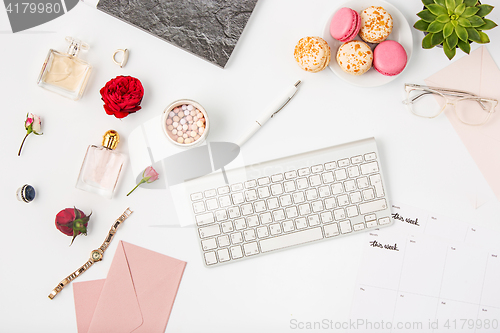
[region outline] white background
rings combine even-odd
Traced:
[[[175,99],[188,98],[199,102],[209,113],[212,124],[210,139],[214,141],[232,141],[254,120],[260,109],[299,79],[304,80],[299,93],[285,109],[243,147],[246,162],[260,161],[373,136],[377,139],[389,195],[396,200],[459,220],[500,230],[500,206],[477,167],[444,115],[432,120],[416,118],[402,104],[404,82],[419,83],[450,63],[441,49],[423,50],[420,46],[422,34],[413,28],[413,55],[405,71],[389,84],[374,88],[360,88],[343,82],[328,69],[316,74],[302,72],[293,59],[293,48],[300,37],[322,35],[327,19],[342,2],[330,0],[299,1],[260,0],[226,68],[222,69],[81,3],[62,17],[24,32],[12,34],[5,11],[0,9],[0,87],[2,126],[0,133],[1,178],[0,193],[0,242],[3,255],[0,260],[0,332],[77,332],[72,287],[68,286],[52,301],[46,297],[59,281],[88,260],[90,251],[101,244],[113,221],[129,206],[134,212],[117,233],[103,260],[80,277],[79,281],[105,278],[120,239],[186,261],[187,265],[167,328],[167,332],[265,332],[292,331],[290,321],[348,320],[360,259],[364,234],[284,251],[256,259],[212,269],[203,267],[194,229],[190,227],[149,227],[174,218],[172,204],[165,192],[139,189],[129,197],[124,196],[136,183],[129,167],[123,171],[114,199],[108,200],[74,188],[87,145],[100,143],[103,132],[112,128],[119,132],[122,139],[118,150],[127,154],[127,136],[138,125],[156,116]],[[80,56],[95,67],[83,99],[73,102],[36,86],[36,79],[49,49],[67,50],[64,36],[74,36],[87,42],[92,48]],[[140,79],[146,89],[141,111],[120,120],[105,114],[98,91],[106,82],[118,75],[131,75]],[[74,206],[92,215],[88,236],[81,236],[68,248],[71,238],[60,233],[54,226],[55,215],[62,209]],[[42,116],[44,135],[27,138],[21,157],[16,155],[25,133],[23,124],[27,111]],[[419,0],[391,1],[413,26],[422,7]],[[16,201],[15,190],[27,182],[37,189],[36,200],[29,204]],[[496,61],[500,63],[500,27],[488,32],[492,42],[486,46]],[[117,48],[128,48],[131,52],[128,64],[122,70],[111,61],[111,56]],[[487,202],[476,210],[469,200],[477,194]],[[500,23],[500,8],[496,8],[488,18]],[[460,51],[453,61],[465,56]]]

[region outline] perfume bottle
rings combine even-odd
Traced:
[[[79,100],[82,96],[92,69],[91,65],[83,61],[77,57],[80,49],[88,50],[89,46],[81,41],[70,37],[66,37],[66,41],[70,43],[67,53],[63,53],[50,49],[47,57],[44,63],[37,82],[39,86],[46,89],[57,93],[65,97],[75,100]]]
[[[115,190],[116,185],[125,161],[125,156],[119,153],[114,150],[119,142],[119,136],[117,132],[113,130],[109,130],[104,134],[102,146],[89,145],[80,172],[76,186],[77,188],[106,197],[111,199]]]

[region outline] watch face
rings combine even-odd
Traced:
[[[92,250],[91,257],[94,261],[98,261],[102,259],[102,255],[99,250],[94,250],[93,252]]]

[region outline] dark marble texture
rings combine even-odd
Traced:
[[[257,0],[100,0],[97,8],[179,47],[222,67],[225,66],[239,39],[256,4]]]

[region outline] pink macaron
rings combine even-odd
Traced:
[[[380,73],[387,76],[392,76],[400,74],[404,69],[407,63],[407,55],[405,50],[401,44],[395,41],[391,40],[386,40],[377,45],[373,53],[373,67]]]
[[[359,14],[355,11],[347,7],[343,7],[336,12],[333,17],[330,24],[330,32],[332,37],[342,42],[348,42],[354,39],[358,33],[360,29],[360,25],[361,19]]]

